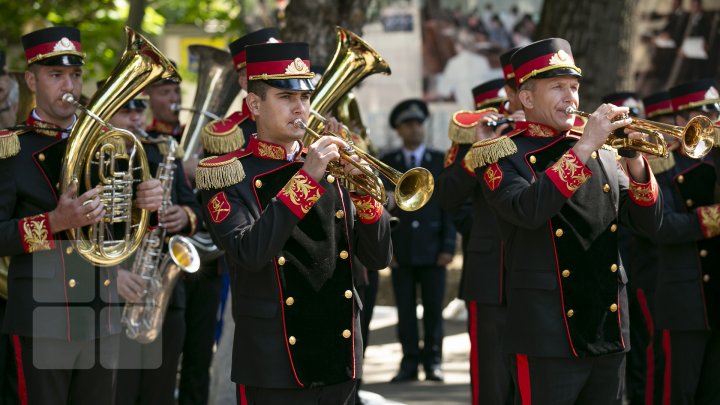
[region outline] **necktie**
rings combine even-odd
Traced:
[[[417,166],[417,160],[415,154],[411,154],[409,158],[409,164],[408,168],[413,168]]]

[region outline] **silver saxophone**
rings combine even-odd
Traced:
[[[200,263],[199,254],[188,238],[178,235],[172,236],[168,241],[168,253],[162,254],[167,231],[161,222],[157,227],[146,233],[142,242],[136,253],[131,272],[142,277],[146,284],[146,292],[141,300],[135,303],[126,302],[122,316],[122,322],[125,326],[127,337],[141,343],[149,343],[155,340],[161,331],[166,310],[176,282],[181,271],[193,273],[199,269]],[[159,164],[156,178],[160,180],[163,191],[163,200],[158,211],[159,217],[172,204],[171,193],[173,183],[177,142],[171,137],[167,137],[167,154],[163,162]]]

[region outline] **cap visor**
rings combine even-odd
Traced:
[[[315,87],[312,83],[310,79],[299,78],[301,79],[291,79],[271,80],[267,80],[264,82],[273,87],[281,89],[299,91],[314,91]]]
[[[556,68],[558,69],[553,69],[542,72],[537,74],[534,78],[547,78],[560,76],[564,76],[568,75],[578,77],[582,77],[582,75],[576,70],[569,68]]]

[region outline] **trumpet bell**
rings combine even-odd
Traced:
[[[428,203],[432,195],[434,188],[434,179],[429,170],[421,167],[416,167],[404,173],[397,181],[395,192],[395,198],[397,206],[403,210],[409,212],[418,210]]]
[[[715,141],[714,134],[716,130],[712,120],[704,116],[696,116],[690,120],[683,130],[682,134],[683,146],[686,154],[692,158],[700,159],[709,153],[713,146]]]

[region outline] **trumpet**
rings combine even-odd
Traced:
[[[684,127],[636,118],[632,118],[632,122],[625,128],[654,137],[655,142],[616,136],[611,133],[606,141],[607,145],[617,149],[626,148],[665,158],[669,156],[667,145],[663,137],[666,134],[680,140],[685,153],[691,158],[700,159],[710,152],[715,143],[714,136],[715,128],[713,122],[705,116],[695,116]],[[575,114],[587,118],[591,114],[577,110],[571,106],[565,109],[566,114],[571,115]]]
[[[396,186],[395,193],[396,206],[405,211],[414,211],[420,209],[429,201],[434,189],[434,179],[431,173],[425,168],[417,167],[402,173],[392,168],[373,156],[364,151],[354,148],[351,142],[348,147],[340,150],[341,159],[351,164],[363,173],[358,176],[345,176],[341,166],[336,164],[330,171],[337,177],[342,177],[356,187],[384,205],[387,201],[387,197],[383,183],[373,171],[351,157],[354,154],[364,160],[386,177]],[[293,123],[296,128],[304,129],[307,135],[316,140],[323,136],[310,128],[302,119],[298,118]],[[344,139],[341,135],[328,132],[329,135]]]

